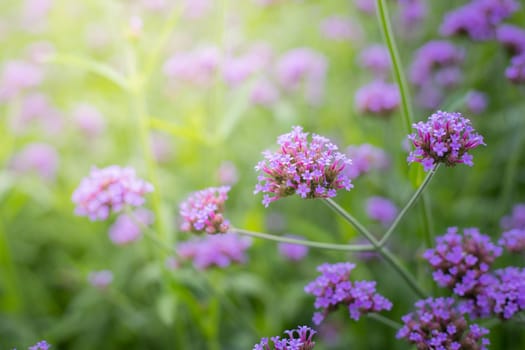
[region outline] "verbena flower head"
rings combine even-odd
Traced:
[[[153,186],[149,183],[137,177],[134,169],[128,167],[124,168],[115,165],[100,169],[94,167],[88,177],[83,179],[72,195],[72,200],[76,205],[75,212],[77,215],[89,217],[92,221],[103,220],[107,219],[111,212],[121,212],[126,206],[135,207],[139,207],[143,205],[145,201],[144,195],[153,191]]]
[[[228,197],[230,186],[223,186],[221,187],[212,187],[192,193],[185,201],[180,204],[180,214],[182,221],[180,228],[183,232],[203,233],[204,232],[209,234],[226,233],[230,227],[229,221],[225,219],[223,213],[225,208],[224,204]]]
[[[294,261],[299,261],[303,259],[307,254],[309,250],[307,246],[299,244],[281,242],[278,245],[278,250],[281,256],[282,256],[289,260]],[[304,239],[304,237],[295,235],[284,235],[287,237],[297,239]]]
[[[98,271],[95,271],[91,272],[88,276],[88,282],[93,286],[101,290],[105,289],[110,285],[113,280],[113,273],[109,270],[102,270]]]
[[[116,220],[109,230],[109,236],[112,242],[117,245],[124,245],[138,240],[142,234],[142,227],[150,225],[153,221],[153,214],[149,211],[143,208],[140,208],[132,213],[121,214]]]
[[[472,318],[487,317],[497,317],[504,320],[510,319],[517,313],[525,309],[525,270],[514,267],[507,267],[485,275],[479,280],[481,282],[476,294],[470,298],[460,303],[459,307],[462,312],[468,313]]]
[[[358,89],[355,94],[355,103],[357,110],[361,113],[368,113],[383,116],[388,116],[399,107],[400,99],[400,95],[397,85],[380,81],[374,81]]]
[[[485,93],[478,91],[474,90],[470,90],[466,96],[466,106],[469,112],[473,113],[474,114],[478,114],[482,113],[486,110],[487,106],[487,96]]]
[[[519,203],[513,207],[511,215],[505,216],[501,219],[500,226],[505,230],[509,230],[517,228],[518,229],[525,229],[525,203]]]
[[[498,26],[496,34],[497,41],[503,45],[511,55],[519,55],[525,52],[525,29],[512,25],[506,24]]]
[[[76,128],[87,138],[91,139],[101,135],[105,129],[106,125],[104,118],[97,108],[91,105],[87,104],[80,104],[75,107],[72,113],[72,118]]]
[[[490,237],[480,233],[477,228],[472,228],[464,229],[463,235],[459,234],[457,227],[452,227],[448,229],[446,234],[436,238],[436,247],[432,249],[428,249],[422,256],[431,264],[433,271],[433,277],[438,285],[452,289],[455,294],[464,297],[469,297],[475,294],[480,284],[480,278],[488,272],[496,257],[500,256],[502,252],[501,248],[491,242]]]
[[[440,28],[441,34],[446,36],[466,34],[473,40],[482,41],[491,39],[495,36],[495,31],[500,22],[509,16],[519,8],[519,4],[514,0],[473,0],[467,4],[445,15],[444,20]]]
[[[351,263],[344,263],[328,264],[326,263],[318,266],[317,270],[322,273],[318,278],[307,285],[304,289],[306,293],[314,295],[316,299],[314,304],[315,308],[321,310],[313,315],[313,322],[318,326],[330,312],[336,310],[341,304],[348,308],[350,318],[357,321],[363,314],[385,310],[390,310],[392,306],[391,302],[380,294],[376,293],[375,287],[376,281],[357,281],[353,282],[349,280],[350,273],[356,266]]]
[[[53,146],[43,143],[32,143],[25,146],[20,152],[16,153],[10,163],[10,168],[19,174],[37,174],[43,181],[55,181],[59,163],[59,154]]]
[[[308,133],[304,133],[302,127],[295,126],[291,132],[280,136],[277,141],[280,146],[277,152],[263,151],[264,159],[254,168],[260,172],[254,194],[261,192],[265,194],[262,203],[267,207],[270,203],[284,197],[296,194],[303,198],[325,198],[334,197],[338,189],[350,190],[353,186],[344,169],[351,165],[351,160],[338,151],[337,147],[326,138],[313,133],[311,143],[307,139]]]
[[[502,233],[502,236],[498,242],[498,244],[504,247],[507,251],[512,252],[521,252],[525,251],[525,229],[520,229],[516,228]]]
[[[40,341],[34,345],[29,347],[28,350],[47,350],[51,348],[51,345],[44,340],[43,340],[41,341]]]
[[[393,202],[386,198],[375,196],[369,198],[366,203],[366,211],[369,217],[374,220],[378,221],[385,226],[387,226],[394,220],[397,215],[398,210],[396,206]]]
[[[341,16],[337,15],[333,15],[324,19],[320,25],[320,30],[323,36],[328,39],[338,41],[354,41],[359,40],[362,36],[362,31],[360,27],[355,23],[348,18]]]
[[[227,233],[223,235],[216,235],[199,237],[195,237],[188,241],[182,242],[177,245],[177,253],[180,259],[185,260],[191,260],[197,269],[205,269],[215,266],[223,268],[228,266],[233,262],[243,264],[246,260],[245,251],[250,247],[252,242],[250,238],[246,237],[241,237],[232,233]]]
[[[0,101],[7,100],[16,96],[22,91],[26,89],[38,86],[43,81],[44,73],[40,66],[28,62],[16,60],[7,61],[3,67],[2,74],[0,78]]]
[[[417,50],[410,68],[410,79],[413,84],[420,87],[428,85],[431,82],[435,80],[435,74],[439,76],[441,71],[450,71],[450,69],[458,67],[464,61],[464,51],[447,41],[436,40],[434,41],[430,41]],[[457,70],[453,70],[454,74],[460,74]],[[455,81],[459,81],[461,77],[455,77]],[[434,83],[439,83],[439,79],[437,79]]]
[[[315,343],[312,339],[316,332],[309,327],[305,326],[300,326],[296,329],[290,330],[285,331],[289,338],[283,338],[282,340],[280,336],[271,337],[270,340],[267,338],[262,338],[260,342],[253,347],[253,350],[309,350],[314,349]]]
[[[453,298],[429,298],[415,303],[416,311],[408,314],[402,317],[404,325],[398,332],[396,336],[399,339],[404,339],[413,344],[415,344],[417,349],[466,350],[485,350],[490,343],[488,339],[483,337],[489,333],[488,330],[476,324],[469,325],[463,315],[455,309],[455,302]]]
[[[467,152],[475,148],[480,145],[486,145],[483,141],[483,137],[476,132],[471,125],[470,120],[462,117],[461,113],[438,111],[429,117],[428,122],[419,122],[412,125],[416,132],[408,136],[415,148],[409,155],[407,159],[409,163],[416,162],[421,163],[424,167],[425,172],[431,170],[436,163],[443,163],[448,166],[454,166],[457,164],[464,164],[469,166],[473,166],[473,157]]]
[[[387,48],[383,45],[379,44],[375,44],[367,47],[363,49],[359,56],[359,65],[371,71],[375,75],[379,77],[383,77],[387,76],[390,72],[391,66],[391,61],[389,53]]]
[[[390,159],[387,153],[381,148],[366,143],[359,145],[354,145],[347,147],[346,154],[352,161],[352,166],[348,167],[345,167],[344,171],[350,179],[354,179],[361,175],[369,172],[373,170],[385,170],[389,168],[390,164]]]
[[[525,52],[521,54],[516,56],[511,59],[510,66],[506,68],[505,74],[507,78],[512,82],[516,84],[525,84]]]

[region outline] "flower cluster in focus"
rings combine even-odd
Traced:
[[[142,206],[146,202],[144,198],[145,194],[153,191],[153,186],[149,183],[137,177],[135,171],[131,168],[124,168],[115,165],[101,169],[93,168],[89,176],[82,180],[80,184],[74,192],[72,196],[72,201],[76,204],[75,213],[81,216],[87,216],[93,221],[107,219],[111,212],[119,212],[123,210],[125,206],[136,207]]]
[[[417,349],[483,350],[488,349],[489,340],[482,337],[490,332],[486,329],[481,327],[476,324],[469,325],[463,315],[454,308],[454,298],[429,298],[415,303],[416,311],[403,316],[404,326],[397,332],[397,339],[403,338],[415,345]]]
[[[419,122],[412,125],[416,132],[407,136],[416,149],[409,154],[408,159],[408,163],[417,162],[422,164],[425,171],[431,170],[435,164],[442,163],[451,166],[462,163],[473,167],[473,157],[467,152],[475,148],[480,145],[486,145],[483,141],[483,137],[476,132],[471,125],[470,120],[465,118],[459,113],[451,113],[442,111],[438,111],[430,116],[427,122]]]
[[[182,221],[180,227],[181,231],[186,232],[202,233],[205,232],[209,234],[226,233],[230,227],[229,221],[225,219],[223,215],[224,209],[224,204],[228,197],[230,186],[223,186],[221,187],[212,187],[192,193],[180,206],[180,214]]]
[[[316,324],[320,324],[329,313],[335,310],[341,305],[345,305],[348,309],[351,318],[357,321],[363,314],[385,310],[390,310],[392,306],[391,302],[380,294],[376,293],[375,285],[375,281],[357,281],[353,282],[349,280],[350,273],[356,266],[351,263],[344,263],[328,264],[326,263],[318,266],[317,270],[322,273],[318,278],[310,283],[304,288],[305,292],[314,295],[316,298],[314,305],[316,309],[322,309],[314,314],[313,321]]]
[[[351,165],[351,160],[338,151],[337,146],[331,143],[327,138],[314,134],[310,143],[307,138],[308,133],[304,133],[302,127],[296,126],[290,133],[282,135],[278,138],[279,150],[275,152],[267,151],[263,152],[265,159],[254,168],[260,172],[258,178],[259,182],[256,186],[254,193],[264,192],[263,203],[266,207],[272,202],[284,197],[296,194],[303,198],[325,198],[334,197],[338,189],[350,190],[353,186],[350,179],[343,170]]]
[[[312,339],[316,332],[312,329],[306,326],[300,326],[296,329],[284,331],[289,337],[288,339],[279,337],[280,336],[271,337],[270,340],[267,338],[262,338],[259,344],[256,344],[253,348],[253,350],[309,350],[314,349],[315,343]],[[271,343],[274,343],[272,348]]]

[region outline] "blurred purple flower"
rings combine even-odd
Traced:
[[[356,91],[355,98],[356,109],[361,113],[368,113],[383,116],[388,116],[395,110],[398,108],[400,101],[400,96],[398,88],[396,84],[392,84],[381,81],[375,81],[362,87]]]
[[[260,72],[269,67],[273,54],[271,47],[265,44],[259,44],[252,47],[244,54],[239,56],[226,58],[222,69],[224,78],[227,84],[234,87],[239,85],[255,74]]]
[[[446,14],[440,28],[440,33],[445,36],[459,35],[464,34],[468,35],[472,40],[481,41],[492,39],[495,35],[495,31],[500,22],[509,16],[519,8],[519,4],[514,0],[474,0]]]
[[[390,55],[387,48],[383,45],[379,44],[374,44],[369,46],[362,50],[359,56],[359,64],[373,73],[375,76],[380,78],[385,77],[390,73],[391,65]]]
[[[50,11],[53,5],[53,0],[25,0],[23,6],[21,16],[22,14],[21,23],[24,29],[29,32],[34,33],[40,32],[44,30],[46,26],[46,22]]]
[[[399,8],[399,16],[401,23],[406,30],[410,30],[424,21],[427,16],[428,9],[427,8],[427,2],[424,0],[398,0]]]
[[[357,9],[368,14],[373,15],[375,14],[376,10],[376,1],[374,0],[355,0],[354,3]]]
[[[337,150],[338,148],[326,138],[316,134],[312,134],[312,142],[307,141],[308,133],[304,133],[302,127],[294,126],[291,132],[278,137],[277,142],[280,147],[277,152],[263,151],[264,160],[259,162],[255,168],[260,173],[258,177],[259,183],[255,186],[254,195],[260,192],[264,193],[263,204],[267,207],[272,202],[284,197],[296,194],[303,198],[328,198],[336,196],[336,191],[343,188],[348,191],[353,187],[350,179],[346,176],[344,169],[351,165],[351,160]]]
[[[224,208],[224,204],[228,197],[230,186],[224,186],[220,187],[210,187],[200,191],[194,192],[184,201],[180,205],[180,214],[182,221],[180,228],[181,232],[206,233],[210,234],[225,233],[230,229],[229,221],[223,217]]]
[[[18,95],[22,91],[40,85],[44,77],[44,73],[41,67],[32,63],[17,60],[6,61],[3,67],[2,74],[0,78],[0,101],[8,100]]]
[[[505,74],[507,78],[512,82],[516,84],[521,84],[525,83],[525,52],[521,54],[512,58],[510,66],[506,69]]]
[[[154,132],[150,136],[151,146],[153,155],[155,159],[159,164],[166,163],[170,160],[173,155],[174,151],[172,140],[169,136],[161,133]]]
[[[497,41],[501,43],[509,52],[512,55],[519,55],[525,53],[525,29],[512,25],[507,24],[503,24],[498,26],[496,34]]]
[[[134,169],[130,168],[122,168],[119,166],[114,165],[101,169],[93,167],[89,176],[83,179],[75,191],[73,192],[72,199],[76,205],[75,212],[77,215],[89,217],[91,221],[103,220],[107,219],[111,212],[119,212],[123,210],[125,206],[138,207],[142,206],[145,201],[144,195],[153,191],[153,186],[149,183],[136,177]]]
[[[338,15],[333,15],[326,18],[321,22],[320,27],[321,32],[324,37],[331,40],[342,41],[357,41],[361,39],[362,35],[362,29],[355,23],[350,19],[346,17]]]
[[[519,228],[515,228],[510,230],[503,232],[498,244],[504,247],[507,251],[512,252],[521,252],[525,251],[525,228],[517,229]]]
[[[113,273],[109,270],[102,270],[98,271],[94,271],[88,274],[88,281],[92,286],[102,290],[106,289],[112,282],[113,280]]]
[[[350,179],[354,179],[363,174],[373,170],[386,170],[390,165],[390,160],[388,154],[382,149],[369,144],[361,144],[363,145],[349,146],[345,152],[350,159],[352,159],[352,166],[346,167],[344,171]]]
[[[489,236],[480,233],[477,228],[472,228],[464,229],[463,235],[459,234],[457,227],[450,227],[445,235],[440,236],[436,238],[436,247],[432,249],[428,249],[422,256],[431,264],[433,271],[433,278],[439,286],[450,288],[455,294],[463,297],[467,297],[473,295],[481,284],[481,280],[488,272],[495,259],[502,254],[502,248],[492,243]]]
[[[211,85],[222,60],[221,54],[218,48],[212,46],[199,48],[193,51],[184,52],[180,52],[173,55],[164,63],[163,71],[166,76],[177,81],[184,83],[191,83],[201,87]]]
[[[133,212],[119,215],[114,224],[109,228],[109,236],[112,242],[117,245],[124,245],[138,240],[142,234],[142,228],[150,225],[153,221],[153,214],[148,210],[140,208]]]
[[[195,237],[187,241],[179,243],[176,248],[179,258],[183,260],[192,260],[196,269],[205,269],[214,266],[223,268],[229,266],[232,262],[243,263],[246,261],[245,251],[251,246],[251,239],[246,237],[241,237],[232,233],[228,233],[220,235],[208,235],[199,237]]]
[[[217,172],[218,179],[220,184],[223,185],[230,185],[230,186],[238,182],[239,176],[237,168],[233,162],[229,161],[223,161],[220,166]]]
[[[26,133],[30,131],[32,127],[37,126],[42,128],[47,133],[51,135],[56,135],[61,131],[63,126],[61,113],[55,108],[54,108],[46,95],[39,93],[32,93],[23,97],[21,104],[20,113],[10,120],[10,126],[15,133]]]
[[[280,95],[278,90],[276,86],[266,79],[259,79],[255,84],[251,93],[251,101],[254,105],[258,105],[266,107],[270,107],[274,105],[279,99]]]
[[[478,91],[474,90],[470,90],[466,96],[466,106],[468,110],[469,111],[474,114],[480,114],[484,112],[486,110],[487,106],[487,96],[485,93]]]
[[[512,213],[508,216],[504,216],[501,220],[500,225],[504,230],[519,229],[525,229],[525,203],[519,203],[513,207]]]
[[[280,255],[292,261],[299,261],[303,259],[307,255],[309,248],[303,245],[290,243],[284,243],[282,242],[278,244],[278,248]],[[295,235],[288,235],[290,234],[284,236],[286,237],[304,240],[304,237]]]
[[[304,289],[306,293],[314,295],[316,299],[314,304],[315,308],[321,311],[314,314],[313,321],[318,326],[329,313],[336,310],[341,304],[348,308],[350,318],[357,321],[363,314],[385,310],[390,310],[392,306],[391,302],[380,294],[376,293],[376,281],[359,281],[351,282],[349,279],[350,273],[356,266],[351,263],[337,263],[331,265],[326,263],[318,266],[317,270],[322,273],[317,279],[307,285]]]
[[[43,143],[32,143],[27,145],[20,151],[13,156],[9,167],[14,171],[20,174],[32,173],[40,176],[42,180],[50,182],[55,180],[59,162],[59,154],[53,146]]]
[[[55,51],[55,47],[51,42],[45,41],[38,41],[30,44],[25,50],[31,61],[37,64],[41,63],[45,63],[48,59],[54,55]]]
[[[490,343],[488,339],[482,337],[490,332],[476,324],[468,325],[467,321],[463,315],[455,308],[455,302],[453,298],[429,298],[424,300],[420,300],[415,303],[416,311],[408,314],[402,317],[404,325],[397,333],[396,337],[399,339],[403,338],[412,344],[415,344],[418,349],[483,350],[488,350],[487,346]]]
[[[252,350],[311,350],[315,347],[315,343],[312,338],[317,332],[309,327],[305,326],[300,326],[296,329],[284,331],[289,337],[289,339],[283,338],[282,340],[279,336],[271,337],[270,339],[273,344],[273,348],[271,345],[268,338],[262,338],[259,344],[255,345]]]
[[[47,350],[51,348],[51,345],[44,340],[42,341],[40,341],[34,345],[29,347],[28,350]]]
[[[415,162],[421,163],[424,167],[425,172],[431,170],[436,163],[443,163],[448,166],[454,166],[457,164],[464,164],[469,166],[473,166],[473,157],[467,152],[475,148],[480,145],[486,145],[483,141],[483,137],[476,132],[471,125],[469,119],[462,117],[461,113],[437,111],[429,117],[428,122],[420,122],[413,124],[413,128],[417,131],[409,135],[408,138],[412,143],[416,150],[411,151],[407,159],[409,164]]]
[[[324,94],[324,87],[326,76],[326,72],[328,63],[325,56],[309,48],[298,48],[289,51],[280,57],[276,65],[276,72],[278,80],[282,87],[287,91],[293,92],[298,90],[304,86],[305,99],[312,105],[319,105],[322,101]]]
[[[444,98],[444,93],[440,87],[433,86],[433,84],[426,84],[421,86],[417,94],[416,100],[418,105],[429,110],[433,110],[439,107],[442,102]]]
[[[451,43],[446,41],[429,41],[415,52],[414,58],[410,67],[410,79],[413,84],[420,87],[427,85],[434,80],[435,74],[441,70],[449,68],[453,68],[458,66],[464,61],[464,52]],[[455,81],[459,81],[461,79],[456,77]]]
[[[104,118],[100,112],[94,106],[87,104],[83,103],[76,106],[72,113],[72,119],[76,128],[83,133],[84,136],[90,139],[95,138],[101,135],[105,129],[106,124]]]
[[[371,197],[367,200],[366,207],[366,211],[368,215],[371,219],[379,221],[382,225],[386,227],[396,218],[398,210],[396,206],[393,202],[386,198],[375,196],[377,197]]]

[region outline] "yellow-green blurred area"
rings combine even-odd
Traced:
[[[179,231],[179,204],[191,193],[211,186],[232,185],[225,211],[232,226],[276,235],[295,234],[313,241],[346,244],[360,242],[356,231],[320,200],[303,200],[294,195],[263,207],[261,194],[253,195],[258,174],[254,168],[266,149],[277,150],[276,138],[300,124],[306,132],[327,136],[344,151],[367,143],[384,151],[389,165],[355,177],[352,191],[339,191],[335,200],[379,237],[386,228],[367,215],[366,202],[372,196],[386,197],[401,209],[424,176],[420,163],[407,166],[407,123],[400,103],[378,114],[369,109],[377,95],[358,100],[355,93],[365,85],[378,80],[396,84],[392,67],[380,75],[364,63],[361,52],[372,45],[385,45],[377,14],[362,9],[368,1],[318,0],[84,0],[4,0],[0,2],[0,349],[23,349],[45,338],[56,350],[127,349],[252,349],[261,337],[282,336],[284,330],[312,324],[313,298],[303,291],[305,285],[317,277],[318,264],[350,261],[358,265],[351,277],[356,280],[377,280],[377,291],[391,300],[395,307],[383,315],[399,323],[418,298],[389,265],[377,257],[311,248],[304,259],[294,262],[279,254],[276,242],[253,239],[245,263],[205,269],[193,268],[191,261],[171,267],[169,248],[192,237]],[[496,241],[501,236],[500,219],[525,198],[524,88],[504,78],[511,56],[494,40],[475,42],[464,36],[445,38],[438,32],[445,13],[461,5],[454,1],[421,1],[427,10],[406,22],[403,1],[386,1],[392,32],[398,47],[401,72],[406,78],[413,121],[425,120],[435,109],[463,111],[488,144],[473,151],[474,166],[441,167],[426,191],[427,213],[419,200],[400,224],[387,246],[434,296],[449,295],[434,285],[428,264],[422,259],[428,230],[439,236],[450,226],[477,227]],[[112,165],[135,168],[138,176],[156,185],[153,194],[148,194],[145,206],[155,214],[153,229],[166,231],[158,236],[168,248],[145,236],[126,245],[114,244],[107,234],[116,217],[97,222],[75,215],[71,194],[93,167],[102,168]],[[431,40],[448,40],[464,52],[460,82],[442,89],[436,109],[425,108],[417,86],[411,84],[410,73],[416,50]],[[409,349],[411,345],[395,338],[396,331],[366,316],[356,323],[342,307],[317,328],[316,349]],[[491,349],[522,349],[525,345],[521,324],[509,320],[491,328]],[[478,114],[468,109],[467,98],[472,90],[484,93],[488,105]],[[109,269],[114,279],[103,289],[90,283],[90,273]],[[523,255],[501,258],[495,265],[523,267]],[[525,15],[522,7],[504,21],[522,27]]]

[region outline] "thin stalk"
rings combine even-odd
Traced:
[[[243,235],[275,241],[285,243],[289,243],[301,245],[308,246],[321,249],[340,250],[347,251],[354,251],[358,252],[363,251],[374,251],[375,247],[371,245],[351,245],[333,244],[313,241],[296,239],[287,237],[277,236],[269,234],[251,231],[246,230],[237,228],[232,228],[231,232],[237,233]]]
[[[417,294],[422,298],[426,298],[426,294],[424,291],[419,285],[415,279],[410,273],[385,246],[379,246],[379,241],[376,240],[367,229],[363,226],[352,216],[336,203],[332,199],[328,198],[324,202],[328,204],[331,208],[342,216],[348,222],[358,229],[358,231],[366,237],[374,247],[377,252],[395,269],[414,291]]]
[[[370,243],[376,247],[379,247],[379,243],[377,239],[373,236],[371,232],[366,229],[362,224],[349,213],[340,206],[334,201],[330,198],[324,198],[324,201],[328,206],[339,214],[348,222],[362,235],[369,240]]]
[[[402,326],[403,325],[386,317],[380,314],[376,313],[371,313],[366,316],[377,321],[395,330],[399,330]]]
[[[391,24],[389,18],[388,10],[386,5],[385,0],[376,0],[378,17],[380,24],[381,30],[387,45],[392,63],[394,76],[400,92],[401,98],[402,112],[405,128],[407,133],[410,133],[414,118],[410,99],[410,95],[403,68],[402,67],[398,50],[395,41]]]
[[[407,203],[399,213],[388,229],[385,233],[383,237],[379,242],[379,246],[384,246],[388,239],[397,227],[401,220],[406,214],[408,210],[412,207],[415,202],[420,196],[431,180],[435,174],[439,166],[439,162],[427,174],[423,182],[412,196]]]

